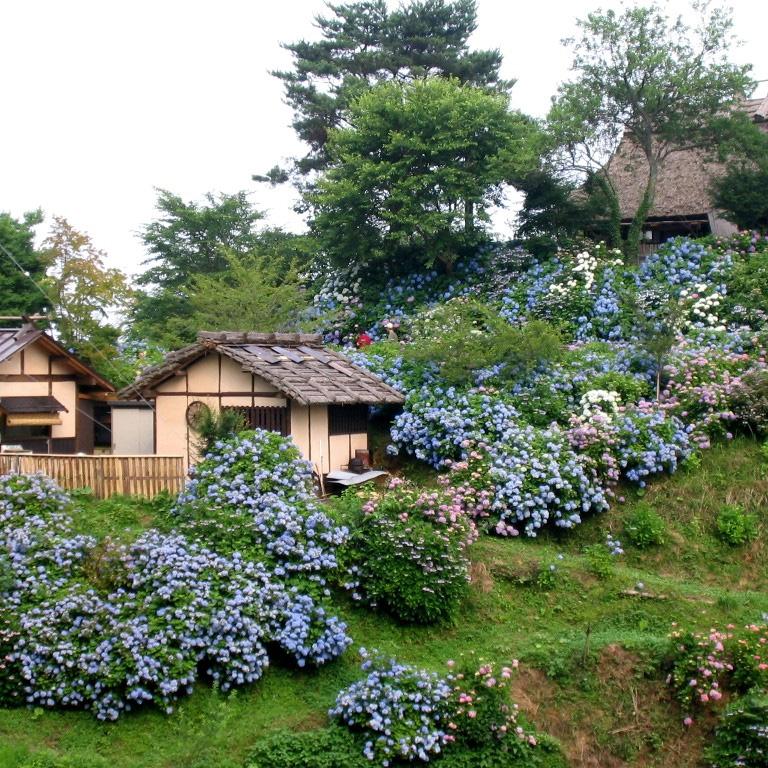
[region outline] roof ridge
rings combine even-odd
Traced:
[[[200,331],[197,336],[198,342],[212,342],[216,344],[244,344],[294,346],[306,345],[311,346],[322,346],[322,334],[310,333],[299,333],[277,332],[266,333],[262,332],[226,331]]]

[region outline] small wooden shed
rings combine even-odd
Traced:
[[[100,447],[109,450],[110,437],[108,396],[115,391],[111,384],[33,323],[29,322],[18,328],[0,328],[0,446],[17,446],[35,453],[53,453],[57,454],[92,453]]]
[[[263,428],[291,436],[304,457],[322,474],[346,467],[356,451],[368,449],[368,409],[369,405],[400,404],[405,400],[402,394],[337,352],[324,348],[320,335],[306,334],[219,332],[202,332],[195,343],[168,355],[163,362],[144,371],[134,383],[119,393],[121,399],[143,398],[154,402],[154,451],[163,454],[183,454],[190,463],[195,462],[194,414],[203,406],[218,410],[228,408],[240,410],[251,428]]]

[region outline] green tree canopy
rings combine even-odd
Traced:
[[[326,145],[330,129],[345,125],[344,114],[353,100],[369,87],[377,83],[390,80],[401,82],[432,76],[456,78],[461,82],[506,89],[512,84],[500,79],[499,70],[502,58],[497,50],[469,51],[468,39],[476,27],[476,5],[474,0],[418,0],[389,11],[385,0],[364,0],[356,3],[328,4],[332,17],[317,16],[315,20],[322,36],[317,42],[301,41],[282,45],[293,55],[293,69],[272,73],[284,82],[286,99],[294,110],[293,126],[299,137],[309,145],[310,153],[296,164],[301,173],[324,168],[327,162]],[[267,177],[273,181],[285,180],[286,174],[274,168]]]
[[[743,229],[755,229],[768,230],[768,132],[762,131],[750,121],[744,121],[739,143],[734,152],[728,153],[728,168],[725,174],[714,180],[712,191],[715,205],[724,212],[725,217]]]
[[[147,268],[136,280],[144,289],[137,298],[132,319],[131,336],[171,349],[194,340],[197,330],[191,319],[190,291],[194,275],[221,273],[228,265],[227,254],[243,255],[252,251],[258,244],[257,224],[264,216],[251,205],[246,192],[219,195],[207,194],[204,203],[188,202],[166,190],[158,190],[158,218],[144,226],[141,237],[150,255],[146,262]]]
[[[191,303],[193,324],[200,330],[222,330],[267,332],[296,330],[300,314],[309,306],[308,298],[302,288],[296,263],[284,263],[263,253],[254,252],[246,257],[229,254],[227,269],[219,273],[195,275],[192,281]]]
[[[313,229],[319,243],[336,265],[347,265],[352,258],[406,269],[415,262],[430,264],[440,262],[448,271],[457,258],[480,242],[490,207],[500,202],[505,185],[535,166],[537,129],[529,119],[508,109],[508,96],[445,79],[433,78],[412,83],[386,82],[364,93],[351,105],[347,117],[351,127],[332,130],[329,142],[330,169],[306,197],[314,212]]]
[[[0,302],[0,315],[16,316],[43,313],[50,307],[50,303],[35,283],[39,284],[44,276],[46,266],[43,257],[34,245],[35,229],[43,220],[42,212],[39,210],[25,214],[20,221],[7,213],[0,212]]]
[[[657,5],[628,7],[620,12],[599,10],[578,22],[581,37],[566,42],[573,45],[575,80],[561,85],[547,120],[553,147],[551,159],[561,174],[585,178],[592,175],[608,200],[614,240],[618,237],[620,215],[617,192],[606,171],[607,162],[625,134],[630,134],[648,162],[649,171],[642,199],[633,216],[625,248],[630,258],[637,254],[642,227],[655,198],[657,180],[661,169],[672,153],[692,149],[715,149],[722,138],[723,117],[750,89],[749,66],[737,66],[728,62],[732,22],[730,12],[719,8],[709,12],[705,4],[693,4],[701,19],[694,29],[680,19],[670,20]]]
[[[53,325],[61,342],[110,379],[115,378],[115,360],[117,356],[117,341],[122,331],[113,321],[127,311],[133,296],[126,277],[120,270],[105,267],[104,261],[105,253],[95,247],[89,236],[75,229],[62,217],[54,217],[51,232],[43,244],[43,254],[48,267],[45,284],[54,309]]]
[[[206,196],[203,204],[188,202],[166,190],[160,190],[157,205],[160,216],[144,227],[142,238],[151,255],[147,262],[149,268],[136,279],[145,289],[139,296],[132,314],[130,336],[168,350],[180,347],[194,340],[202,322],[207,327],[214,327],[210,308],[218,303],[217,314],[220,330],[228,317],[243,322],[244,316],[238,314],[238,303],[245,294],[246,286],[242,284],[243,294],[239,295],[235,289],[241,268],[250,270],[255,280],[259,268],[271,280],[282,274],[291,285],[299,265],[309,261],[313,252],[311,238],[289,234],[278,229],[257,229],[264,215],[254,208],[245,192]],[[234,266],[236,273],[228,283],[227,274]],[[265,258],[270,262],[269,271],[264,265]],[[211,296],[202,295],[209,290],[213,292]]]

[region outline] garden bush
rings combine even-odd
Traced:
[[[116,719],[122,712],[149,702],[169,710],[178,698],[189,693],[200,676],[216,683],[223,690],[257,680],[269,662],[266,648],[275,644],[298,666],[323,664],[341,654],[350,642],[345,625],[317,602],[261,563],[244,558],[238,551],[224,556],[176,533],[146,532],[129,545],[72,535],[67,498],[54,484],[37,476],[0,477],[0,564],[4,564],[0,590],[3,612],[0,640],[3,655],[0,693],[5,703],[20,691],[26,703],[45,707],[64,706],[90,709],[101,719]]]
[[[755,689],[761,689],[768,692],[768,625],[764,623],[748,625],[741,633],[736,634],[729,644],[729,649],[732,655],[733,674],[732,675],[733,685],[736,690],[743,693]]]
[[[543,739],[544,747],[540,746],[540,737],[519,722],[517,706],[510,701],[508,686],[517,664],[494,671],[491,665],[483,664],[478,668],[465,667],[442,677],[361,649],[363,670],[369,674],[340,693],[329,715],[346,724],[365,739],[363,751],[367,759],[381,765],[418,760],[449,766],[477,765],[492,768],[507,766],[530,768],[539,765],[562,765],[559,750],[552,740]],[[471,754],[477,762],[469,762]]]
[[[707,754],[709,764],[715,768],[764,768],[768,763],[768,692],[757,692],[736,699],[726,708],[716,729],[713,743]]]
[[[430,490],[419,489],[394,477],[385,492],[372,494],[349,522],[352,530],[345,552],[345,561],[350,573],[350,586],[355,590],[355,594],[375,606],[381,607],[404,621],[419,623],[448,622],[455,618],[461,602],[468,592],[469,568],[467,549],[476,537],[476,529],[463,504],[463,496],[449,485]]]
[[[454,739],[448,728],[452,711],[451,702],[452,688],[448,681],[435,674],[418,669],[361,649],[363,671],[367,673],[365,677],[340,692],[329,715],[365,737],[363,753],[368,760],[385,766],[399,759],[408,761],[416,759],[426,762],[443,751]]]
[[[748,625],[739,631],[731,625],[724,631],[713,628],[707,633],[676,630],[672,633],[667,661],[670,668],[668,680],[687,715],[684,723],[690,726],[695,710],[718,705],[726,691],[743,694],[752,691],[765,692],[768,688],[768,623]]]
[[[740,505],[725,505],[718,513],[715,519],[715,528],[718,538],[725,543],[733,547],[745,545],[757,537],[758,523],[756,515],[746,512]]]
[[[749,369],[734,385],[731,396],[731,406],[735,417],[755,434],[762,435],[768,433],[768,371],[762,366]]]
[[[625,517],[624,524],[624,535],[632,545],[642,549],[664,544],[666,527],[664,521],[655,509],[645,503],[639,503],[634,510]]]
[[[349,729],[339,726],[331,725],[327,727],[306,732],[282,731],[271,734],[260,740],[245,763],[245,768],[334,768],[367,768],[371,762],[362,754],[363,744],[360,737],[354,734]]]
[[[179,531],[222,553],[239,552],[245,557],[264,563],[280,579],[290,578],[305,589],[312,583],[322,588],[328,574],[337,567],[335,549],[346,540],[347,530],[333,524],[316,502],[312,488],[311,469],[291,440],[269,431],[255,430],[218,442],[192,470],[191,479],[170,515]]]

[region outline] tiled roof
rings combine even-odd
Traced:
[[[403,395],[369,372],[355,365],[340,353],[323,348],[320,336],[315,334],[275,334],[224,332],[218,333],[202,332],[196,343],[168,355],[163,362],[144,371],[134,383],[119,393],[120,398],[150,395],[153,388],[211,350],[215,350],[239,363],[243,370],[259,376],[290,398],[303,405],[332,403],[341,404],[398,404],[404,401]]]
[[[67,410],[57,399],[51,396],[4,396],[0,398],[0,410],[8,414],[29,413],[45,413],[66,412]]]
[[[115,392],[114,386],[108,381],[75,355],[64,348],[54,339],[36,326],[31,321],[18,328],[0,328],[0,364],[31,344],[38,341],[52,354],[65,358],[70,365],[83,376],[93,380],[88,383],[110,392]]]
[[[5,361],[43,335],[42,331],[31,324],[26,324],[19,328],[0,328],[0,362]]]

